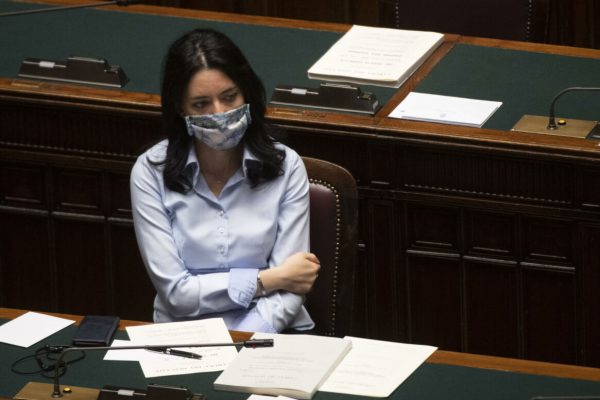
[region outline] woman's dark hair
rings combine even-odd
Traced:
[[[190,81],[197,72],[208,69],[219,70],[231,79],[241,91],[246,103],[250,104],[250,111],[252,121],[244,135],[243,142],[247,147],[262,163],[249,169],[248,178],[253,186],[273,179],[281,174],[281,165],[285,157],[285,151],[275,148],[273,135],[265,120],[266,96],[264,87],[260,79],[255,73],[238,47],[226,35],[211,29],[197,29],[183,35],[171,45],[165,59],[162,76],[161,102],[163,117],[163,130],[168,139],[168,145],[165,159],[158,164],[164,164],[164,178],[166,186],[175,192],[186,193],[191,189],[191,184],[183,174],[192,139],[187,132],[185,122],[182,116],[182,102]]]

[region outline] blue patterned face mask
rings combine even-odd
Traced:
[[[249,109],[249,104],[245,104],[237,108],[223,113],[203,115],[198,115],[186,116],[185,120],[187,127],[187,131],[190,136],[194,136],[215,150],[228,150],[238,145],[251,121],[251,117]]]

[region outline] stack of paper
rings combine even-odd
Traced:
[[[481,100],[439,95],[411,92],[389,115],[390,118],[398,118],[423,121],[462,125],[476,127],[481,127],[502,104],[502,102]]]
[[[393,87],[399,87],[429,56],[443,41],[444,35],[440,33],[420,31],[403,30],[388,28],[379,28],[355,25],[326,52],[308,71],[308,78],[315,79]]]
[[[261,394],[289,396],[298,399],[310,399],[317,390],[354,395],[374,397],[387,397],[435,351],[437,347],[397,343],[351,337],[340,338],[306,335],[277,335],[257,334],[258,339],[269,337],[274,339],[275,348],[243,349],[238,356],[217,379],[214,384],[215,389]]]
[[[351,348],[351,341],[340,338],[308,335],[256,334],[254,338],[274,338],[274,347],[266,348],[243,348],[237,356],[217,379],[214,383],[215,389],[268,395],[281,395],[288,396],[298,399],[310,399],[323,382]]]
[[[419,345],[392,342],[352,337],[345,337],[352,341],[352,349],[349,353],[333,372],[319,390],[329,392],[372,397],[389,397],[395,389],[411,375],[437,348],[433,346]]]

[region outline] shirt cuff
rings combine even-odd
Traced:
[[[232,301],[244,308],[248,308],[254,299],[256,292],[258,269],[236,268],[230,270],[230,274],[228,290],[228,295]]]
[[[236,321],[235,326],[235,330],[250,332],[277,333],[277,331],[267,322],[262,318],[255,307],[248,312],[241,315]]]

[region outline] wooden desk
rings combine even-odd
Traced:
[[[600,381],[600,369],[596,368],[552,363],[523,360],[455,352],[440,350],[436,350],[429,358],[427,362],[434,363],[506,371],[519,372],[531,374],[547,375],[556,377]],[[26,310],[3,308],[0,308],[0,318],[5,319],[13,319],[29,311]],[[83,316],[73,314],[55,313],[43,312],[50,315],[75,320],[77,325],[81,320]],[[251,334],[246,332],[230,331],[233,341],[241,341],[249,339]],[[129,326],[135,326],[147,324],[147,322],[136,321],[132,320],[121,320],[119,326],[119,330],[123,330]]]
[[[285,108],[269,108],[268,119],[289,134],[286,141],[301,154],[333,161],[348,168],[358,181],[360,200],[360,255],[356,276],[353,335],[435,345],[443,349],[510,357],[600,366],[600,290],[600,151],[594,141],[510,132],[502,123],[481,129],[386,119],[387,115],[410,90],[431,86],[440,70],[458,49],[504,51],[517,61],[538,54],[558,57],[543,70],[563,61],[600,60],[599,51],[450,36],[447,40],[374,117]],[[128,185],[129,169],[143,146],[159,138],[159,101],[157,93],[100,89],[24,81],[0,76],[0,219],[0,305],[84,314],[108,313],[139,320],[150,320],[153,292],[140,260],[131,225]],[[306,28],[298,32],[342,33],[348,26],[301,22],[136,5],[110,14],[129,17],[142,16],[175,23],[194,23],[194,18],[210,22],[225,21],[263,28]],[[528,105],[523,101],[538,91],[518,85],[495,117],[511,120]],[[534,96],[530,101],[534,111],[546,110],[548,98]],[[293,65],[299,60],[273,57],[272,65]],[[534,87],[552,94],[561,82]],[[106,18],[108,11],[86,11],[86,19],[100,13]],[[251,49],[269,54],[262,41]],[[488,77],[491,83],[505,78],[499,73]],[[467,90],[470,79],[461,79],[461,86]],[[271,83],[278,74],[265,74]]]
[[[566,381],[558,381],[557,387],[563,386],[575,388],[574,382],[569,380],[600,382],[600,369],[586,367],[529,361],[452,352],[438,350],[427,360],[426,365],[438,365],[451,375],[457,372],[459,377],[464,374],[482,377],[488,371],[493,375],[502,376],[509,374],[526,374],[543,377],[545,379],[550,377],[564,379]],[[499,398],[493,392],[499,389],[494,387],[494,377],[487,377],[480,387],[472,391],[466,390],[470,396],[478,396],[480,390],[490,393],[489,399]],[[11,319],[23,314],[26,310],[0,308],[0,319]],[[189,381],[204,380],[209,375],[207,382],[215,378],[212,374],[195,374],[187,377]],[[243,340],[249,337],[249,333],[239,332],[232,332],[232,339],[237,340]],[[48,313],[56,316],[81,321],[80,315]],[[70,385],[77,385],[76,377],[71,376],[76,372],[69,370],[70,374],[65,377]],[[123,320],[119,328],[123,329],[128,326],[140,324],[142,322]],[[437,398],[424,388],[420,394],[422,399]],[[1,357],[0,369],[13,359]],[[522,392],[521,398],[526,398],[527,388],[520,388],[517,392]],[[391,399],[400,398],[404,394],[397,391],[392,395]],[[0,343],[0,354],[6,351],[9,346]],[[174,378],[170,377],[171,384],[176,384],[177,378],[186,379],[185,375]],[[445,385],[445,382],[429,382],[432,387]],[[243,394],[239,395],[228,393],[229,398],[245,398]],[[326,393],[319,393],[318,400],[330,396]],[[120,368],[118,363],[104,362],[115,368]],[[108,384],[113,382],[95,382],[97,387]],[[466,386],[472,385],[477,388],[478,383],[469,381]],[[450,392],[445,394],[451,398],[459,393]],[[520,378],[516,375],[512,378],[516,383]],[[137,368],[132,375],[139,375]],[[600,384],[592,384],[592,386],[600,388]],[[0,389],[0,395],[8,394]],[[452,366],[460,368],[453,371]],[[27,352],[29,349],[24,349],[20,352]],[[82,376],[90,375],[81,372]],[[31,380],[39,380],[32,376]],[[532,377],[534,382],[538,378]],[[91,360],[88,362],[101,362]],[[103,359],[99,355],[98,360]],[[412,385],[408,381],[407,386]],[[81,369],[85,369],[82,364]],[[468,397],[459,397],[465,399]]]

